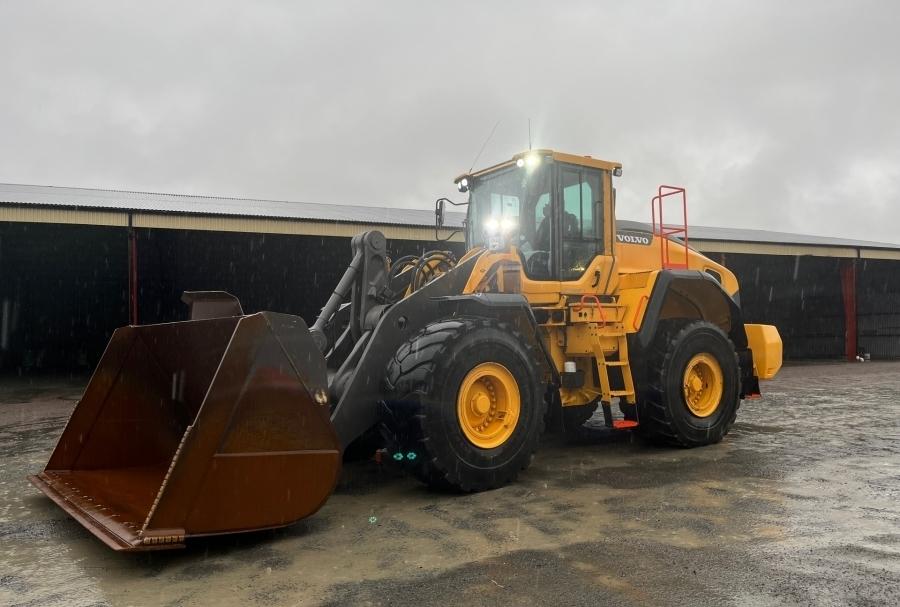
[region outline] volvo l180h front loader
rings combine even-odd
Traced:
[[[781,341],[774,326],[744,324],[734,274],[688,247],[687,228],[663,222],[663,200],[685,195],[679,188],[661,188],[654,202],[654,229],[616,225],[612,177],[621,173],[620,164],[539,149],[455,180],[461,192],[467,192],[466,253],[460,260],[440,251],[390,262],[383,234],[373,230],[354,237],[349,267],[311,328],[299,317],[268,312],[245,315],[236,299],[222,292],[186,292],[190,321],[117,329],[44,470],[30,478],[35,485],[110,547],[121,551],[181,547],[187,538],[285,526],[312,514],[327,500],[338,478],[344,448],[377,427],[390,454],[400,454],[411,472],[430,485],[470,492],[491,489],[512,481],[531,461],[550,411],[559,409],[564,425],[579,426],[600,407],[610,427],[633,430],[649,440],[690,448],[720,441],[733,424],[741,399],[759,397],[759,380],[773,377],[781,365]],[[615,420],[611,407],[618,400],[622,416]],[[439,200],[436,223],[442,222],[443,207]]]

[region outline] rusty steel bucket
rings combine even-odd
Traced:
[[[312,514],[322,506],[336,485],[341,463],[341,449],[328,415],[326,365],[302,318],[263,311],[257,314],[120,328],[115,333],[44,470],[28,479],[97,537],[115,550],[141,550],[182,547],[186,538],[285,526]]]

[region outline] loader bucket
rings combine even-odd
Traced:
[[[328,415],[326,364],[301,318],[264,311],[253,315],[121,328],[116,331],[43,472],[30,477],[32,483],[112,549],[139,550],[182,547],[187,537],[240,532],[288,525],[319,510],[334,488],[340,468],[341,449]]]

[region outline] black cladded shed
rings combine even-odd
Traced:
[[[438,249],[463,254],[462,213],[447,213],[444,227],[436,231],[432,210],[373,207],[0,184],[0,373],[27,374],[41,372],[87,373],[95,366],[114,329],[122,325],[167,322],[186,318],[187,308],[179,299],[184,290],[226,290],[238,296],[246,311],[268,310],[297,314],[312,322],[349,262],[351,236],[375,228],[385,233],[392,258]],[[868,354],[873,358],[900,358],[900,245],[752,230],[689,226],[689,245],[734,270],[741,284],[740,298],[747,322],[775,324],[783,337],[786,359],[842,359]],[[642,227],[635,222],[620,221],[620,226]]]

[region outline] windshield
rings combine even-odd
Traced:
[[[537,250],[550,251],[550,165],[543,164],[537,167],[513,167],[476,178],[470,191],[470,200],[467,226],[469,246],[485,246],[485,229],[492,221],[513,226],[510,241],[525,252]]]

